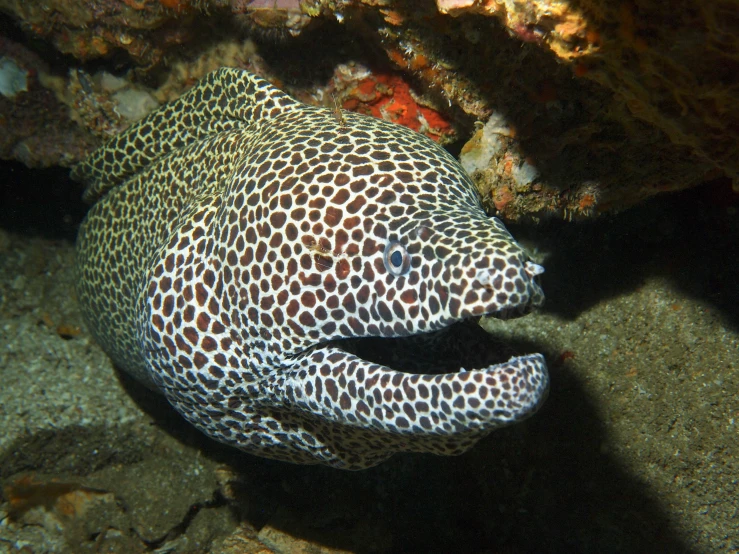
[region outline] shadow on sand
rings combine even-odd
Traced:
[[[554,369],[549,400],[533,419],[490,435],[464,456],[449,458],[412,454],[396,455],[383,465],[360,472],[348,472],[317,466],[299,466],[257,458],[209,441],[166,406],[164,399],[123,378],[128,391],[165,431],[234,469],[239,476],[232,486],[238,501],[232,506],[238,518],[259,529],[266,524],[290,535],[358,553],[413,552],[614,552],[689,552],[646,483],[638,482],[604,451],[608,431],[577,381],[567,369]],[[536,351],[535,343],[526,347]]]
[[[577,223],[550,222],[538,227],[509,227],[517,239],[528,237],[542,252],[551,254],[544,262],[546,269],[542,282],[547,298],[544,310],[571,320],[597,303],[639,288],[649,277],[663,276],[685,294],[711,305],[735,329],[739,329],[739,312],[735,308],[739,302],[739,252],[736,247],[739,234],[739,195],[733,191],[729,180],[719,180],[698,188],[654,198],[621,214],[603,216],[591,222]]]

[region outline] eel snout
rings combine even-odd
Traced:
[[[544,273],[544,267],[529,261],[500,268],[493,266],[474,269],[472,282],[473,290],[479,290],[479,301],[469,305],[462,315],[479,315],[486,314],[501,319],[510,319],[522,316],[541,306],[544,302],[545,297],[539,282],[539,276]]]

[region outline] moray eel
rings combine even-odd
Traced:
[[[212,438],[256,455],[302,464],[320,463],[349,470],[374,466],[401,450],[456,456],[493,430],[528,417],[541,407],[549,382],[544,358],[538,354],[516,357],[503,364],[442,374],[406,373],[361,358],[344,347],[343,339],[361,337],[406,337],[442,329],[460,320],[486,314],[509,316],[526,312],[544,301],[536,276],[544,270],[530,260],[498,219],[486,217],[472,182],[451,155],[428,138],[409,129],[374,118],[304,105],[246,71],[223,68],[209,75],[187,93],[141,120],[74,168],[72,177],[86,184],[85,199],[94,203],[81,226],[77,244],[77,293],[90,332],[118,367],[163,394],[184,418]]]

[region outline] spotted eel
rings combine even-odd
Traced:
[[[164,396],[183,417],[210,437],[258,456],[305,464],[319,463],[350,470],[371,467],[402,451],[459,455],[493,430],[532,415],[546,398],[549,380],[542,355],[517,356],[504,363],[443,374],[402,372],[361,358],[342,346],[344,339],[355,337],[403,337],[436,331],[473,316],[519,314],[541,304],[544,298],[536,277],[544,270],[527,256],[498,219],[485,216],[472,181],[449,153],[419,133],[375,118],[305,105],[247,71],[225,68],[213,72],[178,99],[158,109],[75,166],[72,176],[86,185],[85,199],[93,204],[80,229],[77,244],[77,291],[83,315],[93,336],[117,366]]]

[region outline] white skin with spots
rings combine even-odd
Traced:
[[[165,396],[187,420],[213,438],[257,455],[299,463],[321,463],[348,470],[370,467],[401,451],[461,454],[492,430],[527,418],[539,408],[548,390],[548,374],[541,354],[516,357],[503,364],[439,375],[403,373],[346,352],[339,339],[358,337],[403,337],[439,330],[463,319],[486,314],[519,315],[542,303],[544,297],[535,279],[544,269],[530,261],[499,220],[485,216],[471,181],[452,157],[425,136],[386,122],[346,112],[339,123],[332,111],[305,106],[245,71],[221,68],[179,99],[157,110],[74,168],[74,177],[88,184],[86,198],[94,202],[78,238],[78,289],[82,310],[93,334],[116,364]]]

